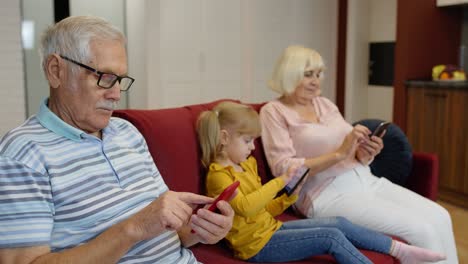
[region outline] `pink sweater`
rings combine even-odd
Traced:
[[[260,114],[260,118],[262,126],[262,140],[266,156],[271,169],[274,176],[278,176],[286,172],[289,167],[296,164],[303,165],[305,158],[311,158],[320,156],[337,150],[342,143],[345,137],[353,128],[351,125],[344,120],[337,107],[329,99],[322,97],[315,97],[313,101],[318,120],[318,123],[312,123],[301,118],[297,112],[286,106],[278,100],[273,100],[262,107]],[[310,175],[302,186],[296,208],[305,215],[312,207],[312,202],[324,188],[328,186],[335,177],[348,171],[360,164],[354,157],[350,157],[315,175]]]

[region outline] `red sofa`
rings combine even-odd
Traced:
[[[165,181],[171,190],[178,191],[185,191],[204,194],[204,178],[205,172],[200,162],[200,154],[195,127],[195,123],[200,112],[214,107],[219,101],[209,103],[168,109],[152,110],[118,110],[114,112],[114,116],[128,120],[140,131],[145,138],[152,156]],[[429,154],[420,154],[414,153],[413,170],[409,180],[410,188],[424,196],[435,200],[437,193],[437,178],[438,164],[436,156]],[[248,263],[234,258],[224,242],[220,242],[216,245],[197,245],[191,248],[199,261],[206,263],[221,263],[225,264],[238,263]],[[272,176],[266,161],[261,142],[258,138],[255,143],[257,147],[253,153],[258,163],[258,171],[264,182],[268,181]],[[395,259],[387,255],[369,251],[361,250],[373,263],[385,264],[400,263]],[[319,256],[293,263],[336,263],[332,256]],[[291,211],[287,211],[278,218],[284,221],[298,218]],[[258,111],[264,104],[251,104]]]

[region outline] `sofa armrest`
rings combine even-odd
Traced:
[[[413,152],[413,165],[412,170],[407,182],[407,187],[413,191],[425,197],[434,201],[437,199],[438,189],[439,165],[438,156],[435,154],[419,152]]]

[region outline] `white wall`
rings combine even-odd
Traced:
[[[41,103],[49,94],[49,87],[40,64],[40,57],[38,51],[41,34],[46,28],[54,23],[53,2],[52,0],[21,0],[22,20],[31,22],[34,26],[34,30],[32,36],[34,40],[33,46],[28,48],[23,49],[24,59],[25,79],[25,83],[27,111],[27,116],[31,116],[37,112]]]
[[[276,60],[285,47],[292,44],[302,44],[318,50],[327,62],[327,78],[324,84],[324,95],[335,101],[337,22],[338,1],[320,0],[311,1],[307,0],[258,0],[254,1],[244,0],[235,1],[227,0],[170,0],[142,1],[127,1],[127,32],[129,36],[129,56],[136,55],[140,60],[132,62],[130,57],[130,72],[135,76],[133,69],[138,69],[138,73],[145,72],[136,81],[147,85],[146,89],[134,88],[130,93],[130,108],[158,108],[205,102],[221,98],[239,99],[246,102],[258,102],[272,99],[277,96],[267,88],[266,84]],[[140,31],[144,36],[135,33]]]
[[[367,98],[368,66],[369,50],[368,46],[369,36],[369,0],[349,0],[348,5],[347,42],[346,54],[345,107],[345,119],[350,122],[356,121],[367,117]]]
[[[149,104],[147,95],[148,93],[148,83],[147,81],[148,77],[146,57],[150,49],[147,44],[148,34],[146,34],[148,28],[147,23],[148,16],[145,13],[147,2],[146,0],[133,0],[129,1],[125,1],[126,5],[127,39],[129,40],[127,46],[129,70],[129,75],[137,80],[132,85],[131,89],[128,93],[128,105],[134,108],[141,108],[143,109],[148,108]]]
[[[395,41],[396,37],[397,0],[372,0],[368,3],[370,4],[369,11],[370,16],[369,27],[369,40],[373,42],[382,42]]]
[[[0,79],[2,83],[0,91],[0,136],[4,135],[7,131],[21,124],[25,119],[26,114],[25,105],[24,77],[23,60],[23,54],[21,48],[21,27],[20,0],[12,0],[10,1],[2,1],[2,6],[0,9],[0,74]]]
[[[241,16],[239,29],[242,33],[240,43],[241,56],[240,60],[241,66],[240,75],[247,77],[242,79],[238,93],[241,100],[256,102],[270,99],[276,95],[267,89],[266,82],[277,56],[287,44],[300,43],[315,48],[324,55],[328,67],[324,89],[324,95],[335,101],[337,24],[337,1],[322,0],[318,1],[298,0],[291,1],[273,0],[253,1],[239,0],[239,12]],[[351,121],[368,117],[391,119],[393,96],[393,89],[389,87],[368,87],[367,79],[368,45],[370,41],[391,41],[395,39],[396,17],[396,0],[350,0],[348,6],[348,37],[346,93],[346,118]],[[164,89],[161,85],[160,66],[160,55],[166,51],[160,47],[161,27],[161,1],[133,0],[125,2],[127,35],[129,39],[129,73],[137,79],[129,94],[129,106],[133,108],[157,108],[171,106],[172,102],[163,100]],[[6,131],[23,121],[26,115],[22,55],[19,39],[21,18],[19,12],[20,0],[7,1],[3,4],[0,17],[2,34],[0,49],[11,50],[1,62],[9,72],[1,72],[4,82],[15,78],[1,90],[3,101],[0,105],[1,121],[1,131]],[[289,31],[283,23],[285,19],[291,19],[300,26]],[[202,102],[208,100],[198,95],[189,100]],[[190,48],[193,43],[187,42],[184,47]],[[302,33],[305,31],[310,32],[310,36]],[[224,92],[220,86],[220,95]],[[257,32],[268,32],[263,35]]]
[[[374,86],[368,85],[368,76],[369,42],[386,42],[395,41],[396,37],[396,24],[397,0],[350,0],[348,4],[347,47],[345,106],[345,119],[351,122],[366,118],[376,118],[386,120],[392,120],[393,104],[393,87],[385,86]]]
[[[397,4],[397,0],[372,0],[370,3],[370,21],[369,42],[394,42],[396,38]],[[367,116],[371,118],[376,118],[391,121],[393,116],[393,106],[394,88],[391,86],[380,86],[368,85],[368,93]]]

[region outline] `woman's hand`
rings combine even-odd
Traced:
[[[374,157],[380,153],[384,146],[382,138],[380,137],[375,136],[371,136],[371,137],[360,144],[356,152],[356,158],[362,163],[367,165]],[[384,133],[382,136],[383,137]]]
[[[357,148],[361,143],[366,141],[367,139],[368,141],[368,136],[371,132],[367,127],[357,124],[359,125],[354,126],[353,130],[346,136],[341,145],[338,149],[337,152],[341,160],[345,159],[350,156],[355,154]]]

